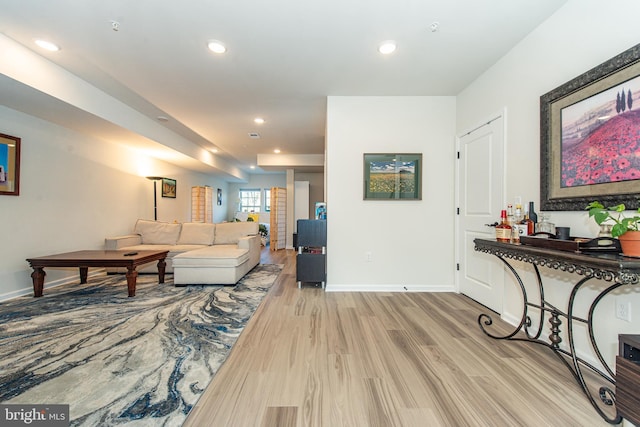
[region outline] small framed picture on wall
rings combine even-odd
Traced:
[[[20,147],[21,139],[10,135],[0,134],[0,195],[10,195],[19,196],[20,161]]]
[[[176,180],[168,178],[162,178],[162,197],[169,198],[176,198]]]

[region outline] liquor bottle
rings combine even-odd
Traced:
[[[512,240],[511,238],[512,243],[520,243],[520,235],[522,235],[522,228],[524,227],[521,223],[524,217],[523,218],[522,208],[521,204],[517,203],[515,205],[515,210],[512,225],[511,223],[512,229]]]
[[[507,224],[511,226],[515,225],[514,224],[514,216],[513,205],[508,203],[506,212],[507,218]]]
[[[534,228],[535,227],[535,223],[536,225],[538,221],[538,217],[534,210],[534,203],[535,202],[531,201],[529,203],[529,217],[534,224]]]
[[[515,207],[514,220],[515,218],[516,223],[520,223],[524,218],[524,216],[522,206],[521,204],[516,204]]]
[[[513,236],[514,231],[516,231],[515,227],[516,223],[515,221],[514,214],[513,205],[508,203],[506,212],[507,216],[507,223],[511,228],[511,234],[510,241],[513,242],[514,240],[514,234]]]
[[[501,223],[496,226],[496,241],[508,243],[511,241],[512,227],[508,224],[507,215],[507,210],[501,210]]]
[[[535,223],[530,219],[530,215],[528,210],[525,210],[525,214],[524,218],[521,223],[521,224],[525,226],[525,228],[526,234],[522,234],[527,236],[529,235],[533,235],[535,231]]]

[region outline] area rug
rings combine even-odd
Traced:
[[[237,338],[281,271],[282,265],[258,265],[235,286],[198,286],[174,287],[169,274],[165,284],[159,284],[156,275],[139,275],[135,298],[128,298],[124,275],[97,276],[84,285],[72,284],[45,290],[43,298],[23,297],[0,303],[0,403],[31,404],[69,404],[71,426],[180,426],[229,353]]]

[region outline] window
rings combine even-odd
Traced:
[[[270,206],[271,200],[270,202],[271,191],[268,187],[267,189],[264,189],[264,194],[265,208],[265,212],[270,212]]]
[[[261,212],[261,189],[239,189],[240,207],[240,212],[252,212],[256,213]]]

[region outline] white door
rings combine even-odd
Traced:
[[[459,264],[458,278],[460,292],[501,314],[503,307],[504,268],[502,262],[494,256],[474,251],[473,239],[478,238],[495,239],[495,228],[487,225],[496,223],[500,217],[500,210],[504,208],[504,178],[505,174],[504,133],[504,117],[500,116],[459,138],[458,183],[458,201],[459,205],[457,249]]]

